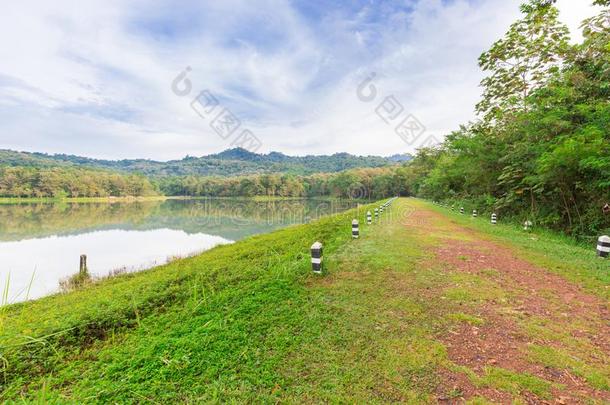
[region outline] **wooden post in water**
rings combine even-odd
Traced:
[[[87,256],[83,254],[83,255],[80,256],[80,263],[79,270],[79,274],[83,275],[87,275],[88,274],[87,263]]]

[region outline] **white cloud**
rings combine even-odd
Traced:
[[[405,111],[419,117],[429,133],[439,137],[473,118],[473,107],[479,96],[481,74],[476,64],[477,56],[505,31],[518,15],[518,0],[475,0],[391,2],[370,6],[314,10],[320,3],[297,3],[280,0],[176,3],[108,0],[46,2],[27,0],[5,4],[0,21],[0,148],[81,154],[109,158],[142,157],[166,159],[211,153],[231,146],[217,135],[189,107],[190,98],[173,95],[169,84],[187,65],[192,67],[193,94],[206,87],[264,142],[263,151],[277,150],[293,154],[348,152],[360,154],[388,154],[412,150],[373,111],[384,96],[393,95],[404,105]],[[580,21],[592,13],[587,1],[559,0],[562,16],[575,32]],[[356,98],[356,87],[368,72],[377,72],[378,101],[366,104]]]

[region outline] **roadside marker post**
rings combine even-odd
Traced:
[[[497,215],[494,213],[492,213],[491,218],[491,224],[496,225],[497,221]]]
[[[352,224],[352,238],[355,239],[359,238],[359,223],[357,219],[353,219]]]
[[[463,215],[464,213],[464,207],[460,207],[460,214]]]
[[[379,216],[379,209],[377,208],[374,209],[375,220],[377,221]]]
[[[322,272],[323,245],[319,242],[316,241],[310,248],[311,252],[311,258],[312,268],[313,272],[317,274],[321,274]]]
[[[472,211],[472,217],[475,218],[478,216],[477,211],[476,209]]]
[[[372,222],[372,216],[370,211],[367,211],[367,223],[369,226]]]
[[[531,231],[533,224],[530,220],[526,220],[524,223],[523,231]]]
[[[602,236],[601,235],[598,239],[597,248],[597,252],[598,256],[602,258],[606,258],[610,256],[610,237],[606,235]]]

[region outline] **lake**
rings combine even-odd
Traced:
[[[231,243],[251,235],[268,232],[288,225],[304,223],[321,216],[343,211],[357,205],[352,201],[297,200],[262,201],[227,199],[173,199],[162,201],[105,202],[75,203],[65,202],[0,204],[0,287],[7,288],[9,304],[59,292],[59,282],[78,272],[80,254],[87,254],[89,273],[95,277],[102,277],[118,270],[132,272],[163,264],[172,258],[192,255],[222,244]]]

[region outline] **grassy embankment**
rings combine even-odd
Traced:
[[[439,219],[427,224],[424,231],[403,224],[413,210],[430,210],[430,205],[417,200],[397,200],[379,224],[361,226],[361,239],[352,242],[349,228],[354,210],[228,245],[142,273],[118,277],[80,291],[5,308],[1,314],[0,351],[3,368],[0,400],[25,398],[32,400],[103,402],[245,401],[288,402],[351,401],[364,402],[431,401],[439,396],[458,399],[462,394],[460,387],[442,388],[446,370],[463,373],[475,387],[507,393],[517,401],[528,393],[547,399],[559,385],[521,371],[492,366],[475,371],[452,360],[442,337],[464,325],[485,325],[486,320],[479,309],[484,305],[510,306],[523,292],[502,290],[493,271],[468,276],[445,267],[435,260],[431,249],[445,236],[467,239],[473,235],[458,235]],[[518,253],[607,299],[609,280],[606,263],[595,258],[592,251],[547,235],[527,235],[510,226],[490,227],[485,219],[473,220],[443,211],[458,225],[477,230],[477,235],[509,245]],[[558,329],[547,319],[545,327],[527,320],[517,324],[527,334],[547,333],[549,345],[538,344],[529,361],[570,371],[596,389],[608,391],[607,353],[598,353],[584,341]],[[326,274],[322,277],[311,274],[308,248],[315,239],[324,242]],[[556,356],[541,357],[551,347]],[[366,208],[357,213],[363,225]],[[565,357],[564,346],[573,351]]]

